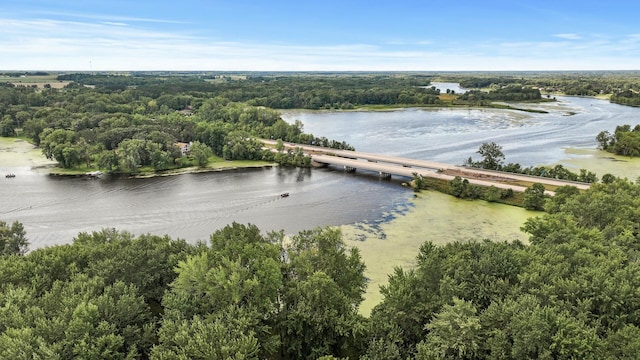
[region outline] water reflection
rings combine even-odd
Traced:
[[[283,181],[287,181],[287,179],[295,178],[295,182],[302,182],[306,180],[310,180],[313,171],[309,168],[290,168],[286,167],[284,168],[277,168],[277,174],[279,178]]]

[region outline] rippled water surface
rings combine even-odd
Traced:
[[[561,97],[558,102],[538,104],[520,104],[519,106],[544,110],[550,112],[545,114],[493,109],[411,109],[383,112],[311,112],[287,113],[284,117],[287,121],[301,120],[305,126],[305,131],[348,142],[358,150],[368,152],[383,152],[387,154],[459,164],[470,156],[479,157],[475,152],[482,143],[493,141],[502,146],[508,162],[517,162],[526,166],[558,163],[574,157],[565,150],[571,148],[596,148],[595,136],[602,130],[614,131],[616,125],[627,123],[634,125],[640,122],[640,109],[611,104],[607,101],[589,98]]]
[[[0,178],[0,219],[7,221],[19,220],[24,224],[33,248],[52,244],[69,242],[79,231],[91,231],[106,227],[112,227],[137,233],[167,234],[192,241],[206,240],[212,232],[234,221],[257,224],[264,231],[284,229],[288,234],[319,226],[338,225],[380,218],[406,203],[411,193],[401,186],[399,180],[385,181],[366,174],[346,174],[340,171],[322,170],[266,168],[262,169],[179,175],[148,179],[104,179],[56,178],[19,168],[14,179]],[[290,197],[282,198],[279,194],[289,192]]]

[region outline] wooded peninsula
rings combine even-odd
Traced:
[[[448,359],[635,359],[640,348],[640,183],[608,175],[599,179],[588,171],[572,175],[557,167],[556,176],[573,176],[593,183],[585,192],[569,186],[558,189],[553,199],[530,193],[531,207],[542,211],[521,226],[530,241],[495,242],[488,238],[437,246],[426,238],[411,269],[396,268],[380,291],[384,297],[367,318],[359,312],[367,282],[364,263],[357,248],[347,247],[338,228],[316,228],[289,235],[282,231],[264,233],[254,225],[233,223],[211,234],[208,242],[195,244],[161,235],[135,235],[114,229],[78,234],[70,244],[29,250],[28,235],[21,223],[0,221],[0,358],[15,359]],[[304,133],[303,123],[288,124],[279,117],[280,109],[338,110],[383,109],[398,107],[508,107],[517,111],[522,102],[554,101],[556,95],[606,96],[613,102],[630,106],[640,105],[640,72],[460,73],[139,73],[0,73],[0,135],[30,140],[61,167],[81,173],[97,170],[126,175],[163,172],[188,167],[204,168],[216,162],[239,160],[274,162],[287,166],[309,166],[302,151],[272,151],[264,149],[260,138],[346,149],[353,147],[339,139]],[[638,130],[622,123],[613,133],[593,134],[602,148],[635,156]],[[479,148],[480,161],[468,160],[469,166],[526,172],[536,170],[505,163],[498,143]],[[460,83],[467,93],[442,92],[431,84],[438,81]],[[462,197],[476,198],[474,191],[462,182],[448,185]]]

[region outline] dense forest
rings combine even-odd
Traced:
[[[624,105],[635,106],[640,106],[640,94],[638,89],[636,86],[635,90],[630,90],[632,89],[617,92],[611,96],[611,102],[612,102]]]
[[[396,75],[380,74],[345,75],[266,75],[256,74],[248,75],[186,76],[160,77],[151,75],[131,76],[122,76],[79,74],[59,75],[57,80],[71,80],[78,84],[94,86],[99,89],[122,90],[134,86],[151,97],[161,93],[201,94],[205,93],[210,97],[222,97],[234,102],[248,102],[252,105],[280,109],[289,109],[296,108],[317,110],[322,109],[351,109],[357,106],[367,105],[426,104],[439,104],[439,90],[429,86],[431,77],[415,75],[411,76],[400,74]],[[173,108],[179,111],[180,104]]]
[[[458,98],[458,100],[475,102],[492,101],[540,101],[542,97],[539,89],[535,88],[518,85],[506,85],[488,92],[477,90],[470,90],[462,94]]]
[[[57,161],[61,167],[83,170],[99,170],[131,174],[144,170],[166,170],[193,165],[204,166],[212,155],[228,160],[263,160],[298,166],[308,166],[309,160],[296,151],[277,154],[265,149],[259,138],[271,139],[343,149],[353,149],[348,143],[304,133],[302,123],[288,124],[281,119],[277,109],[303,108],[308,109],[350,109],[363,106],[448,106],[454,104],[449,97],[447,101],[440,100],[440,90],[430,84],[431,76],[404,74],[369,74],[343,75],[321,74],[279,75],[253,74],[249,76],[234,74],[201,76],[173,74],[162,76],[155,74],[76,74],[58,75],[55,81],[68,81],[67,85],[61,89],[51,87],[23,86],[7,82],[0,84],[0,136],[24,136],[41,148],[46,156]],[[477,92],[461,95],[459,104],[472,105],[488,104],[492,101],[540,100],[540,92],[530,87],[509,86],[488,92]],[[180,144],[189,144],[189,151],[184,151]]]
[[[265,359],[336,358],[365,359],[634,359],[640,350],[640,269],[639,262],[640,185],[621,179],[614,179],[582,193],[567,188],[545,202],[546,215],[529,219],[521,228],[530,235],[528,244],[517,242],[492,242],[488,239],[437,246],[425,238],[413,269],[396,269],[380,290],[385,297],[367,319],[357,313],[366,284],[365,267],[356,248],[346,248],[339,230],[327,228],[304,231],[287,239],[281,231],[263,234],[253,225],[232,224],[212,234],[207,244],[190,244],[164,236],[132,235],[112,229],[80,234],[69,244],[37,249],[26,254],[26,235],[20,223],[0,223],[0,357],[8,359],[205,359],[222,358]]]
[[[236,102],[212,93],[190,92],[184,89],[190,82],[180,79],[159,85],[155,78],[149,84],[118,89],[108,86],[85,87],[73,82],[63,89],[40,89],[9,84],[0,87],[0,136],[23,135],[41,148],[47,157],[55,160],[64,168],[79,168],[132,173],[145,167],[160,170],[205,163],[209,153],[228,160],[265,160],[300,166],[309,163],[294,152],[276,154],[265,150],[257,138],[275,139],[342,149],[353,149],[349,144],[304,133],[302,123],[286,124],[275,110],[242,102]],[[190,144],[191,158],[185,158],[178,143]],[[121,77],[115,77],[117,84]]]

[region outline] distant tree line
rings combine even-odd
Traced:
[[[574,96],[586,96],[609,95],[611,103],[633,106],[640,106],[640,71],[592,71],[590,72],[533,72],[505,74],[498,76],[488,73],[483,76],[475,75],[451,75],[444,78],[448,81],[458,81],[462,87],[470,89],[486,88],[491,89],[516,85],[539,88],[542,92],[551,93],[561,93]]]
[[[472,89],[477,88],[488,88],[492,86],[505,86],[519,83],[522,79],[503,77],[471,77],[469,78],[463,78],[459,80],[459,83],[462,88]]]
[[[108,91],[123,90],[134,86],[146,96],[157,97],[161,94],[176,93],[191,94],[206,93],[211,97],[223,97],[234,102],[247,102],[255,106],[263,106],[276,109],[349,109],[364,105],[410,105],[439,104],[439,90],[429,86],[429,77],[414,75],[321,75],[275,76],[254,75],[240,78],[226,77],[213,80],[196,76],[175,76],[167,78],[148,75],[117,75],[76,73],[58,76],[59,80],[73,81],[78,84],[95,86],[98,91]]]
[[[462,101],[466,101],[471,103],[497,101],[540,101],[542,98],[539,89],[527,86],[517,85],[506,85],[499,88],[488,91],[470,90],[458,96],[457,100]]]
[[[33,72],[34,71],[18,72],[13,71],[11,72],[6,72],[0,73],[0,76],[10,77],[14,77],[31,76],[49,76],[50,74],[51,73],[41,71],[37,71]]]

